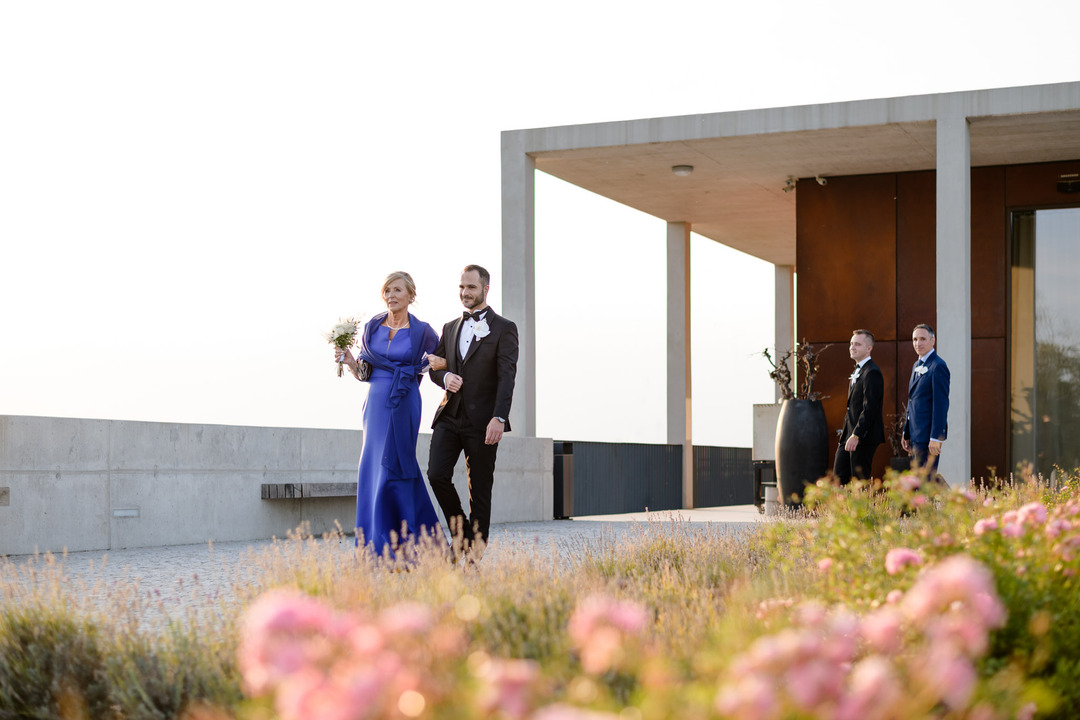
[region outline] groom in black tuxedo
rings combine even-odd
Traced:
[[[464,549],[487,542],[490,524],[493,478],[498,444],[504,433],[510,431],[509,416],[515,382],[518,353],[518,335],[515,323],[498,315],[485,303],[490,281],[489,271],[477,265],[467,265],[462,273],[458,292],[465,310],[462,317],[445,323],[435,355],[445,359],[446,367],[429,373],[432,380],[447,391],[435,415],[429,455],[428,479],[456,541],[460,534]],[[465,455],[469,481],[470,516],[466,516],[452,479],[455,465],[462,451]]]
[[[848,484],[853,476],[863,479],[869,478],[874,455],[877,448],[884,440],[883,406],[884,386],[882,373],[870,356],[874,343],[874,336],[870,331],[861,329],[853,332],[849,347],[849,355],[856,365],[850,378],[846,414],[840,442],[834,462],[834,472],[842,484]]]

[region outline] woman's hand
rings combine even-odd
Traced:
[[[350,350],[348,349],[334,348],[335,361],[342,363],[350,368],[350,369],[355,371],[357,364]]]
[[[432,355],[428,355],[427,360],[429,364],[430,370],[437,371],[446,369],[447,365],[445,359],[439,356]]]

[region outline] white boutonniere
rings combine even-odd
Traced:
[[[925,365],[921,365],[923,366],[920,366],[915,369],[915,373],[920,376],[925,374],[928,370],[928,367]]]
[[[490,328],[486,321],[487,320],[481,320],[476,323],[474,331],[474,337],[479,338],[483,338],[490,334]]]
[[[853,383],[860,377],[861,367],[855,370],[849,377],[849,382]]]

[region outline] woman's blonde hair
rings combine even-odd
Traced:
[[[414,302],[416,298],[416,286],[410,274],[403,271],[396,271],[389,274],[386,278],[381,289],[381,293],[385,293],[386,290],[391,283],[397,280],[402,280],[408,293],[410,298],[410,302]]]

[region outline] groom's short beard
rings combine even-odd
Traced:
[[[471,303],[464,306],[470,309],[474,308],[479,305],[485,303],[486,299],[486,292],[482,291],[478,297],[472,299]]]

